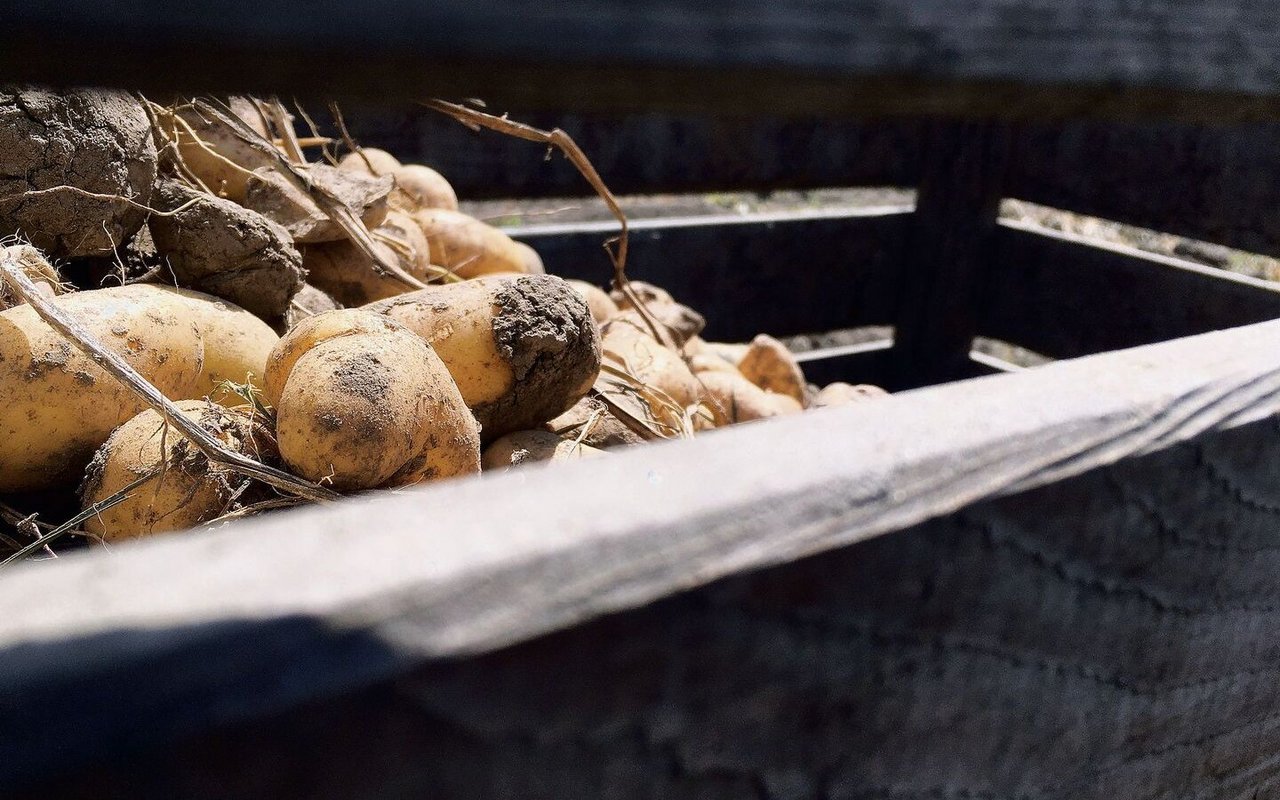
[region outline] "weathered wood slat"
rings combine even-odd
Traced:
[[[1177,111],[1209,119],[1225,114],[1276,114],[1279,11],[1265,2],[1178,0],[1138,6],[1120,0],[912,2],[901,0],[673,3],[658,0],[476,3],[459,0],[414,5],[378,0],[358,4],[328,3],[304,13],[284,0],[235,0],[186,6],[158,16],[144,0],[95,3],[83,0],[37,3],[8,1],[0,5],[12,33],[0,65],[7,79],[181,89],[228,88],[323,94],[484,96],[508,106],[519,100],[536,107],[602,107],[773,110],[831,114],[854,111],[986,111],[1037,115],[1089,112]]]
[[[982,500],[1065,480],[1093,469],[1269,417],[1280,411],[1280,321],[1005,375],[937,387],[851,408],[789,418],[679,444],[641,448],[597,461],[446,484],[393,496],[368,497],[234,525],[208,536],[168,538],[16,569],[0,583],[0,607],[23,610],[0,618],[0,753],[5,754],[0,791],[113,751],[262,714],[389,677],[420,661],[462,657],[493,650],[740,572],[785,563],[954,512]]]
[[[894,366],[890,387],[899,390],[959,379],[969,369],[971,345],[977,332],[979,299],[985,294],[986,267],[991,258],[1010,142],[1008,126],[986,121],[965,121],[935,124],[928,132],[926,155],[906,256],[901,267],[902,278],[895,316]]]
[[[707,317],[707,338],[724,341],[744,341],[761,332],[782,336],[891,322],[896,306],[897,283],[910,213],[903,207],[639,220],[632,222],[628,276],[656,283]],[[550,272],[566,277],[606,284],[612,272],[602,243],[617,232],[616,222],[542,225],[506,229],[515,237],[536,247]]]
[[[1280,220],[1270,211],[1280,204],[1280,128],[1273,124],[1207,125],[1076,120],[1058,123],[1024,124],[1015,128],[1005,194],[1034,202],[1261,253],[1280,255]],[[623,193],[750,191],[860,186],[916,186],[920,179],[925,122],[913,119],[867,121],[657,114],[626,116],[543,112],[516,115],[544,127],[563,127],[582,145],[615,192]],[[465,198],[586,196],[591,190],[563,158],[541,159],[537,146],[488,133],[476,134],[432,112],[404,107],[350,109],[348,120],[360,141],[439,168]]]
[[[1000,225],[995,259],[990,268],[980,333],[1009,341],[1054,358],[1068,358],[1196,334],[1280,317],[1280,285],[1129,248],[1009,221]]]
[[[486,656],[430,666],[402,680],[186,741],[167,742],[144,754],[80,773],[66,772],[30,796],[182,796],[191,798],[362,797],[734,798],[1146,800],[1273,797],[1280,791],[1276,598],[1280,591],[1280,426],[1268,419],[1004,499],[980,504],[894,534],[717,584]]]

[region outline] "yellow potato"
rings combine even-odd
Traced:
[[[446,368],[429,344],[393,320],[356,308],[324,313],[306,320],[283,338],[272,359],[268,397],[276,396],[277,434],[281,456],[294,473],[344,492],[403,485],[478,472],[480,465],[479,428]]]
[[[456,211],[458,207],[458,200],[454,189],[440,173],[426,166],[415,164],[404,164],[389,171],[407,202],[399,204],[410,210],[432,208]]]
[[[811,406],[813,408],[822,408],[858,404],[886,396],[890,394],[880,387],[868,384],[854,385],[842,382],[836,382],[826,386],[817,393]]]
[[[702,315],[690,308],[675,301],[666,290],[643,281],[630,281],[628,285],[631,292],[642,304],[654,322],[664,327],[676,346],[682,346],[702,331],[706,323]],[[621,313],[640,314],[625,293],[616,289],[609,294]]]
[[[700,384],[679,353],[660,344],[641,328],[640,323],[627,318],[616,318],[603,327],[602,346],[605,361],[625,371],[645,385],[663,392],[683,408],[697,404],[700,394]]]
[[[248,181],[255,170],[265,167],[273,168],[278,164],[276,147],[264,140],[245,141],[215,117],[191,105],[184,105],[173,109],[160,109],[156,111],[157,122],[162,135],[175,143],[183,165],[211,191],[219,196],[240,203],[246,199]]]
[[[573,406],[592,386],[600,367],[600,337],[585,302],[560,278],[545,275],[491,276],[413,292],[365,306],[402,323],[432,344],[449,369],[467,403],[480,421],[485,442],[514,431],[533,429]]]
[[[132,418],[146,406],[137,396],[44,322],[30,306],[23,305],[0,312],[0,492],[35,490],[74,482],[94,452],[117,426]],[[261,384],[268,354],[278,337],[265,323],[245,311],[208,295],[156,285],[138,284],[62,295],[53,300],[102,343],[122,357],[170,399],[198,399],[215,393],[223,380]]]
[[[396,158],[386,151],[375,148],[361,148],[359,152],[348,153],[339,160],[339,169],[375,175],[386,175],[391,174],[402,165]]]
[[[508,469],[526,463],[571,461],[605,455],[604,451],[582,443],[578,443],[572,438],[562,438],[550,432],[537,430],[515,432],[499,438],[485,449],[482,460],[482,467],[484,471]]]
[[[88,518],[83,529],[109,542],[145,536],[166,531],[186,529],[221,515],[232,501],[232,496],[242,485],[245,479],[233,470],[211,462],[155,410],[148,409],[116,429],[94,457],[79,493],[85,508],[109,498],[139,478],[155,475],[131,491],[126,499]],[[182,412],[230,449],[270,465],[278,461],[274,440],[264,418],[253,416],[246,407],[230,409],[205,401],[187,400],[176,403]],[[240,495],[241,503],[254,497]]]
[[[742,375],[754,384],[767,391],[788,395],[803,405],[806,401],[807,385],[797,360],[781,342],[769,336],[762,334],[756,336],[748,346],[737,366]]]
[[[583,398],[569,410],[546,423],[544,429],[565,439],[580,440],[585,444],[595,448],[604,449],[643,443],[645,439],[631,429],[599,399],[589,396]]]
[[[379,274],[373,261],[349,239],[302,247],[302,254],[308,282],[327,293],[344,306],[356,306],[398,295],[410,290],[402,281],[388,275]],[[391,211],[382,225],[370,231],[375,241],[374,249],[383,258],[395,264],[412,276],[425,281],[430,277],[430,253],[426,238],[410,217],[402,212]]]
[[[64,293],[64,288],[59,274],[37,249],[28,245],[12,245],[7,247],[0,247],[0,255],[12,255],[21,270],[37,287],[46,297]],[[0,310],[10,308],[23,302],[11,293],[6,282],[0,279]]]
[[[431,208],[414,211],[414,217],[426,237],[431,249],[433,263],[452,271],[462,278],[469,278],[497,272],[527,272],[526,255],[511,238],[496,228],[457,211]]]
[[[585,281],[572,279],[567,281],[573,288],[587,303],[591,311],[592,316],[599,325],[619,314],[619,308],[609,295],[601,289]]]
[[[718,371],[709,371],[698,374],[703,390],[703,405],[711,411],[716,427],[800,412],[803,410],[799,402],[789,396],[765,391],[741,376]]]

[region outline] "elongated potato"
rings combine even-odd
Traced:
[[[803,407],[792,397],[765,391],[739,375],[716,371],[708,371],[697,375],[703,386],[703,403],[712,413],[716,425],[721,426],[801,412]]]
[[[482,467],[484,471],[502,470],[528,463],[573,461],[605,455],[604,451],[583,443],[578,443],[572,438],[563,438],[547,431],[536,430],[515,432],[499,438],[485,449],[482,459]]]
[[[93,458],[79,492],[85,508],[109,498],[139,478],[154,476],[131,491],[126,499],[86,519],[84,530],[110,542],[188,528],[223,514],[245,479],[233,470],[210,461],[156,411],[149,408],[115,430]],[[273,466],[279,461],[273,437],[265,420],[245,407],[229,409],[204,400],[178,401],[179,410],[230,449]],[[239,502],[252,502],[266,487],[250,488],[250,494],[240,494]]]
[[[276,401],[278,444],[282,458],[295,473],[343,492],[404,485],[480,471],[479,429],[445,366],[427,342],[390,318],[358,309],[330,311],[304,321],[282,339],[273,357],[266,395]]]
[[[523,242],[517,241],[515,243],[517,248],[522,254],[524,258],[524,272],[528,274],[546,274],[545,266],[539,253],[531,246]]]
[[[701,314],[678,302],[664,289],[643,281],[629,281],[629,288],[656,323],[665,327],[677,348],[682,346],[695,337],[705,328],[706,320]],[[635,314],[639,319],[639,313],[625,293],[615,289],[609,294],[622,314]]]
[[[521,273],[527,272],[525,255],[514,240],[498,229],[459,212],[447,209],[423,209],[413,213],[430,246],[433,263],[451,270],[461,277],[469,278],[492,273],[512,272]]]
[[[683,408],[697,404],[700,394],[700,384],[683,359],[677,352],[662,345],[641,329],[639,322],[626,318],[615,318],[603,328],[602,347],[605,361],[624,370],[645,385],[661,391]]]
[[[127,388],[45,323],[27,305],[0,312],[0,492],[35,490],[74,482],[112,430],[141,411],[145,405]],[[266,324],[244,310],[207,295],[155,285],[137,284],[65,295],[52,300],[143,375],[170,399],[197,399],[214,393],[223,380],[259,384],[276,335]]]
[[[303,247],[303,265],[308,274],[308,281],[345,306],[351,307],[398,295],[410,290],[403,282],[391,276],[378,273],[373,261],[350,240],[345,240]],[[400,266],[405,272],[423,281],[429,279],[430,253],[426,239],[411,217],[399,211],[391,211],[382,225],[372,231],[375,250],[385,259]]]
[[[492,276],[413,292],[365,306],[400,322],[432,344],[449,369],[467,403],[482,426],[482,436],[487,443],[506,433],[535,428],[573,406],[591,387],[600,369],[600,339],[586,303],[564,280],[550,275],[507,277]]]

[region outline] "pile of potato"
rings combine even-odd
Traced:
[[[810,386],[786,347],[764,334],[746,344],[720,344],[700,339],[705,320],[658,287],[634,281],[611,290],[546,274],[536,251],[460,211],[453,188],[441,174],[370,148],[350,152],[334,163],[307,160],[283,107],[249,98],[157,104],[125,92],[0,89],[0,234],[9,237],[2,255],[101,345],[119,356],[226,448],[341,493],[395,487],[538,462],[602,456],[611,448],[687,436],[730,425],[883,395],[874,387]],[[192,527],[230,513],[269,505],[277,491],[209,459],[148,404],[5,287],[0,299],[0,494],[12,496],[79,484],[80,503],[93,510],[132,483],[128,498],[87,518],[84,530],[104,542]]]

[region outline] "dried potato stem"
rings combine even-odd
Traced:
[[[225,447],[195,422],[180,412],[177,406],[119,356],[102,346],[93,335],[60,309],[47,301],[34,284],[23,272],[12,255],[6,252],[0,259],[0,272],[12,291],[30,305],[37,315],[105,370],[128,387],[189,440],[210,460],[263,482],[281,491],[315,501],[326,501],[338,497],[336,493],[232,451]]]
[[[522,123],[437,99],[422,101],[425,106],[452,118],[474,130],[483,127],[511,136],[557,148],[578,170],[601,198],[620,225],[619,235],[606,241],[605,248],[613,265],[613,284],[637,310],[657,341],[666,346],[676,347],[669,332],[653,318],[645,305],[632,289],[625,273],[629,236],[628,221],[618,202],[586,155],[566,132],[558,128],[547,131]]]

